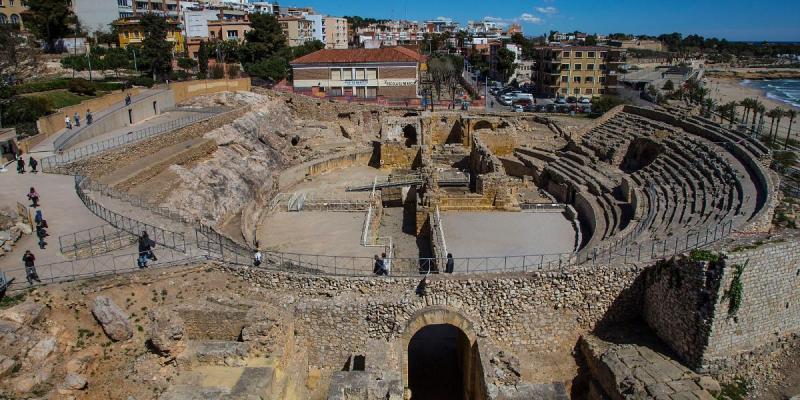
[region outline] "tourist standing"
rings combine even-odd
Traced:
[[[39,206],[39,195],[36,191],[34,187],[31,187],[28,194],[27,195],[28,199],[30,200],[32,204],[31,206],[35,208]]]
[[[36,224],[36,234],[39,240],[38,244],[40,248],[41,249],[45,249],[46,244],[47,244],[44,239],[47,236],[46,231],[41,223]]]
[[[70,117],[67,115],[65,115],[65,125],[66,129],[72,129],[72,126]]]
[[[74,119],[75,123],[74,123],[76,127],[80,127],[80,117],[77,111],[74,114]]]
[[[373,273],[378,276],[385,275],[385,267],[384,262],[377,254],[375,255],[374,256],[374,264]]]
[[[34,280],[35,282],[42,283],[38,276],[37,272],[35,268],[35,256],[27,249],[24,255],[23,254],[22,260],[25,266],[26,274],[26,278],[29,284],[32,285]]]
[[[29,165],[33,173],[37,173],[37,171],[38,161],[31,156],[29,158]]]
[[[451,274],[452,274],[454,270],[454,260],[452,254],[453,253],[449,253],[448,252],[447,257],[445,272]]]
[[[152,250],[155,245],[154,241],[150,239],[146,231],[143,231],[138,241],[138,250],[139,254],[138,263],[139,268],[147,268],[147,263],[150,259],[157,260]]]
[[[24,160],[21,155],[17,155],[16,157],[17,167],[17,171],[20,175],[25,173],[25,164]]]
[[[92,124],[93,120],[93,116],[89,108],[86,111],[86,115],[85,115],[87,126]]]
[[[131,97],[129,92],[125,97],[125,105],[128,106],[131,104]]]
[[[36,225],[42,224],[44,228],[47,228],[47,222],[44,220],[43,215],[41,210],[36,210],[35,215],[34,221]]]
[[[262,262],[263,256],[259,249],[257,249],[253,256],[254,258],[253,265],[257,267],[258,266],[260,266]]]

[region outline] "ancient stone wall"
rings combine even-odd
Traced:
[[[513,353],[534,353],[561,348],[568,350],[573,346],[580,332],[638,316],[639,310],[638,269],[604,268],[598,267],[565,272],[546,272],[507,275],[429,276],[423,296],[417,295],[420,278],[357,278],[309,276],[252,269],[231,269],[235,273],[256,284],[270,293],[291,292],[298,333],[308,340],[310,364],[328,370],[340,370],[349,355],[361,350],[369,338],[393,342],[399,337],[401,329],[415,311],[432,305],[446,306],[464,315],[470,322],[479,337],[487,338],[500,348]]]
[[[724,254],[719,262],[694,262],[687,260],[660,263],[646,272],[644,282],[643,317],[660,338],[665,342],[689,365],[694,367],[725,366],[738,354],[755,351],[800,331],[800,249],[795,241],[763,245],[759,248]],[[735,280],[741,283],[741,289],[736,289]],[[734,299],[741,295],[739,303]]]
[[[410,170],[416,165],[420,150],[420,146],[407,147],[400,143],[383,142],[379,144],[380,160],[380,164],[382,168],[395,169]]]

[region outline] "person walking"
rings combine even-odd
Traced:
[[[34,187],[31,187],[28,194],[27,195],[28,199],[32,202],[31,206],[35,208],[39,206],[39,195],[36,191]]]
[[[38,276],[37,272],[35,268],[35,256],[29,251],[31,250],[26,250],[25,254],[23,255],[22,260],[24,264],[26,272],[26,278],[29,284],[32,285],[34,280],[35,282],[42,283]]]
[[[261,254],[260,249],[257,249],[253,257],[254,258],[253,265],[256,266],[256,267],[261,265],[263,257],[262,252]]]
[[[16,159],[17,165],[17,172],[20,174],[24,174],[25,172],[25,164],[24,160],[21,155],[17,155]]]
[[[31,172],[35,173],[39,172],[37,170],[38,162],[36,159],[31,156],[29,158],[29,165],[31,169]]]
[[[139,251],[138,264],[139,268],[147,268],[147,263],[150,259],[157,260],[152,250],[155,245],[154,241],[150,239],[146,231],[143,231],[138,241],[138,253]]]
[[[385,266],[383,261],[377,254],[375,255],[374,256],[374,264],[373,273],[378,276],[385,275]]]
[[[44,249],[47,244],[44,239],[47,235],[46,231],[42,224],[38,223],[36,226],[36,234],[39,240],[38,244],[40,248],[40,249]]]
[[[454,260],[452,254],[453,253],[447,253],[447,258],[445,270],[446,273],[452,274],[454,270]]]
[[[36,210],[35,215],[34,221],[37,226],[40,224],[44,227],[42,228],[48,228],[47,222],[43,217],[43,215],[41,210]]]
[[[70,117],[67,115],[65,115],[65,128],[68,129],[72,129],[72,126]]]
[[[93,120],[93,116],[89,108],[86,111],[85,117],[87,125],[87,126],[92,124]]]
[[[125,105],[128,106],[131,104],[131,98],[130,93],[127,93],[125,97]]]
[[[75,125],[76,127],[80,127],[80,117],[77,111],[74,113],[74,117]]]

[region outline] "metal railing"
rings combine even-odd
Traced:
[[[200,222],[193,216],[185,214],[170,208],[158,206],[148,202],[141,197],[135,196],[123,191],[119,191],[101,183],[95,181],[87,177],[83,177],[82,186],[83,189],[93,191],[105,196],[123,201],[135,207],[149,211],[174,221],[194,225]]]
[[[106,253],[113,250],[117,250],[130,245],[136,241],[136,236],[132,235],[127,232],[113,227],[109,225],[103,225],[59,236],[59,247],[62,254],[76,258],[84,258]]]
[[[143,232],[147,232],[151,239],[160,245],[180,251],[185,251],[186,245],[184,234],[179,232],[174,232],[139,221],[117,213],[106,208],[87,195],[84,190],[84,183],[89,182],[89,178],[81,176],[75,176],[75,189],[78,196],[86,207],[93,213],[116,228],[120,229],[133,235],[138,236]]]
[[[124,135],[94,143],[86,146],[64,151],[54,155],[41,159],[40,163],[43,172],[54,173],[67,173],[64,167],[81,159],[88,157],[150,137],[182,128],[209,119],[217,114],[193,114],[162,124],[152,126],[130,132]]]
[[[85,125],[79,129],[74,129],[66,132],[59,136],[54,142],[54,149],[58,151],[63,149],[69,141],[78,136],[93,125]],[[164,93],[161,91],[157,91],[152,93],[129,104],[124,104],[112,109],[101,116],[92,123],[96,124],[117,112],[136,103],[146,100],[152,97]]]

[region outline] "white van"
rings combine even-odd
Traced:
[[[528,93],[518,93],[514,95],[514,100],[528,100],[532,102],[533,102],[534,98],[532,94]]]

